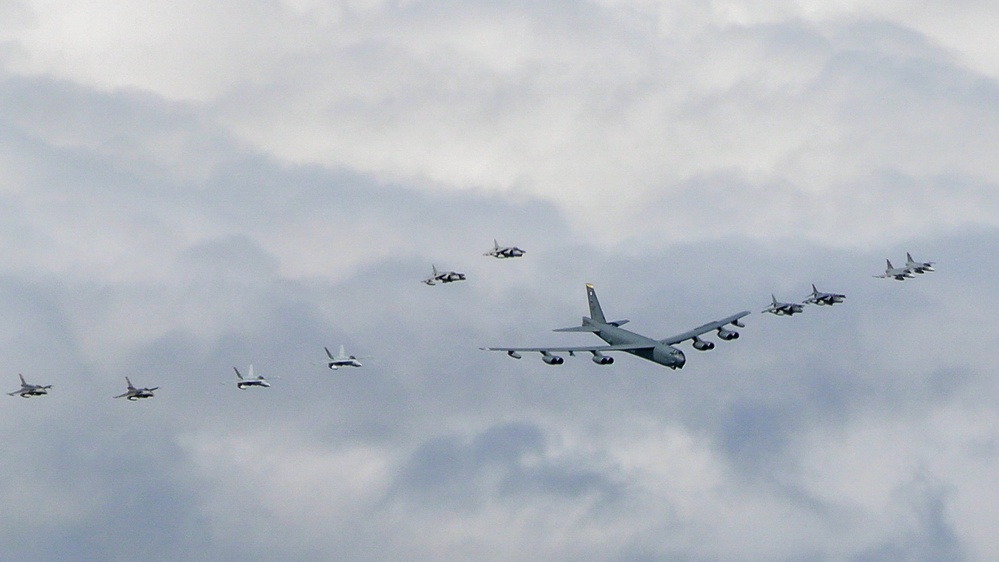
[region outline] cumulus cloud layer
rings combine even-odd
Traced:
[[[997,91],[990,56],[974,38],[997,18],[985,4],[911,9],[900,3],[714,2],[441,3],[411,2],[104,3],[98,6],[0,0],[0,342],[10,391],[18,373],[55,388],[45,399],[5,399],[0,557],[21,560],[77,559],[628,560],[664,559],[982,560],[995,558],[996,386],[992,249],[997,242],[995,172]],[[849,295],[846,304],[789,318],[751,316],[741,338],[702,355],[686,347],[688,366],[678,373],[624,355],[610,368],[572,357],[561,368],[477,351],[479,345],[588,343],[587,334],[551,334],[586,313],[582,283],[595,282],[609,316],[631,318],[635,331],[664,337],[739,310],[804,297],[811,283]],[[896,260],[907,251],[939,262],[940,271],[903,283],[871,279],[886,256]],[[366,358],[363,370],[328,372],[321,347],[342,344]],[[271,389],[237,391],[231,368],[248,364],[275,381]],[[419,283],[434,264],[468,273],[469,282],[431,289]],[[113,401],[128,375],[139,386],[161,386],[151,402]],[[494,238],[528,249],[527,257],[503,262],[482,257]]]

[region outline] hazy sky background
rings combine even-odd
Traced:
[[[12,560],[993,560],[999,558],[999,413],[996,258],[999,230],[999,51],[994,43],[999,7],[989,2],[635,1],[550,2],[308,1],[193,2],[0,0],[0,382],[13,392],[18,374],[55,387],[44,399],[0,399],[0,558]],[[559,367],[478,351],[479,345],[589,344],[591,335],[550,333],[586,315],[584,283],[594,282],[608,317],[631,319],[634,330],[661,338],[746,308],[753,310],[740,339],[703,354],[683,343],[688,366],[677,372],[626,355],[603,368],[580,356]],[[786,318],[757,314],[771,299],[802,300],[812,284],[849,295],[845,304]],[[939,271],[905,283],[870,278],[907,252],[938,263]],[[321,347],[341,345],[366,358],[363,370],[327,371]],[[275,379],[271,389],[236,391],[231,368],[249,364]],[[161,386],[154,401],[114,401],[128,375],[139,386]],[[468,273],[467,283],[425,287],[431,263]],[[527,249],[524,259],[502,261],[481,257],[495,239]]]

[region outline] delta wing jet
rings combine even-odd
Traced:
[[[772,305],[760,312],[765,313],[771,313],[778,316],[790,316],[794,314],[803,312],[804,308],[802,304],[792,303],[778,302],[775,296],[772,293]]]
[[[927,272],[932,272],[936,270],[932,267],[936,262],[918,262],[914,261],[910,253],[907,252],[906,256],[907,258],[906,268],[913,273],[920,274]]]
[[[252,364],[250,364],[248,370],[248,375],[244,378],[237,368],[233,367],[235,373],[238,379],[236,385],[238,389],[243,390],[249,387],[259,387],[268,388],[271,386],[265,377],[261,376],[254,377],[254,369]]]
[[[127,376],[126,378],[127,390],[125,393],[112,397],[115,398],[125,398],[130,401],[134,401],[140,399],[150,398],[154,396],[153,392],[160,387],[146,388],[135,388]]]
[[[346,354],[344,345],[340,345],[338,354],[335,355],[331,353],[329,349],[324,347],[329,360],[328,365],[329,369],[336,370],[341,367],[361,367],[362,365],[358,357]]]
[[[814,304],[822,306],[830,306],[844,301],[847,296],[841,294],[821,292],[817,290],[816,286],[812,284],[813,292],[802,302],[805,304]]]
[[[501,259],[508,258],[514,258],[523,256],[526,252],[523,250],[515,246],[509,247],[501,247],[494,238],[494,248],[483,255],[485,256],[489,256]]]
[[[52,388],[52,385],[35,385],[26,383],[23,375],[19,374],[21,385],[20,389],[7,394],[10,396],[19,396],[23,398],[28,398],[36,396],[42,396],[47,394],[48,390]]]
[[[886,260],[887,267],[884,274],[880,275],[875,275],[876,278],[889,278],[901,281],[913,278],[912,271],[908,267],[896,268],[891,264],[890,260]]]
[[[657,340],[620,328],[627,320],[606,321],[593,286],[587,283],[586,289],[591,317],[583,317],[581,326],[553,330],[560,332],[591,332],[609,344],[596,346],[500,347],[480,348],[491,351],[503,351],[517,360],[522,357],[521,352],[539,352],[547,365],[561,365],[565,360],[555,352],[565,352],[572,356],[579,352],[592,353],[592,361],[600,365],[607,365],[614,362],[614,358],[604,353],[623,351],[673,369],[683,368],[686,360],[684,353],[673,345],[690,339],[695,349],[702,351],[714,349],[715,343],[700,339],[701,335],[715,330],[722,340],[732,340],[739,337],[739,333],[725,327],[729,324],[740,327],[745,327],[739,320],[750,313],[744,311],[720,320],[708,323],[689,331],[665,339]]]
[[[432,265],[433,270],[432,275],[423,281],[426,285],[431,286],[436,285],[437,281],[445,284],[459,281],[467,280],[465,274],[452,271],[441,272],[437,270],[436,266]]]

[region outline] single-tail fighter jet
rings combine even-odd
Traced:
[[[912,272],[908,267],[896,268],[891,264],[890,260],[886,259],[887,266],[884,274],[872,276],[878,278],[889,278],[901,281],[913,278]]]
[[[607,365],[614,362],[614,358],[604,353],[623,351],[673,369],[683,368],[686,360],[684,353],[673,345],[690,339],[695,349],[705,351],[716,347],[713,342],[700,339],[701,335],[715,330],[722,340],[732,340],[739,337],[739,332],[725,328],[729,324],[740,327],[745,327],[739,320],[750,313],[744,311],[720,320],[708,323],[689,331],[665,339],[657,340],[620,328],[627,320],[606,321],[593,286],[586,283],[586,291],[589,303],[590,317],[583,317],[581,326],[553,330],[560,332],[591,332],[610,345],[583,346],[509,347],[489,347],[480,349],[492,351],[503,351],[515,359],[521,359],[521,352],[539,352],[547,365],[561,365],[565,360],[554,352],[566,352],[572,357],[578,352],[592,353],[592,361],[600,365]]]
[[[822,306],[830,306],[845,301],[846,296],[842,294],[819,292],[813,283],[812,286],[813,292],[802,302],[806,304],[814,304]]]
[[[35,385],[26,383],[23,375],[19,374],[21,385],[21,389],[7,394],[10,396],[19,396],[23,398],[28,398],[36,396],[42,396],[47,394],[48,390],[52,388],[52,385]]]
[[[775,296],[772,293],[772,304],[767,308],[761,311],[763,313],[771,313],[778,316],[790,316],[794,314],[803,312],[804,308],[802,304],[796,303],[792,303],[778,302]]]
[[[140,399],[150,398],[154,396],[153,392],[160,387],[146,388],[135,388],[126,375],[127,390],[125,393],[112,397],[115,398],[125,398],[130,401],[134,401]]]
[[[432,275],[422,282],[428,285],[428,286],[432,286],[439,282],[447,284],[457,281],[462,281],[466,280],[465,274],[452,271],[441,272],[437,270],[436,266],[432,265],[433,270]]]
[[[485,256],[489,256],[501,259],[508,258],[514,258],[523,256],[526,252],[523,250],[515,246],[509,247],[501,247],[494,238],[494,248],[483,255]]]
[[[913,273],[920,274],[927,272],[932,272],[936,270],[932,267],[936,262],[918,262],[914,261],[910,253],[907,252],[906,256],[907,258],[906,268]]]
[[[265,377],[261,376],[254,377],[254,369],[252,364],[250,364],[248,370],[248,375],[244,378],[237,368],[233,367],[235,373],[238,379],[236,385],[238,389],[243,390],[249,387],[261,387],[268,388],[271,386]]]
[[[329,369],[336,370],[341,367],[361,367],[362,365],[358,357],[346,354],[344,345],[340,345],[338,353],[337,355],[332,354],[328,348],[324,347],[329,360],[328,365]]]

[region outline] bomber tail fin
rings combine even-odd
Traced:
[[[590,317],[594,323],[606,323],[606,319],[600,305],[594,288],[592,284],[587,283],[586,288],[590,313]]]

